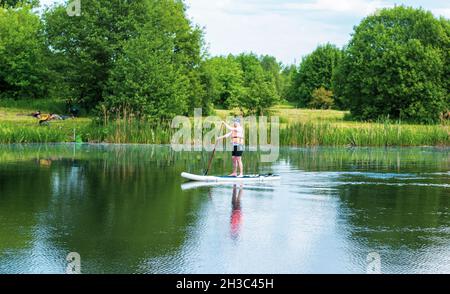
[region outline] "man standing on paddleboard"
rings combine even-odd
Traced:
[[[230,132],[225,135],[216,139],[219,140],[230,137],[232,138],[233,149],[232,153],[233,173],[229,176],[236,177],[237,175],[237,168],[239,167],[239,177],[243,177],[243,168],[242,157],[244,149],[244,145],[245,141],[243,128],[239,118],[235,118],[234,121],[233,126],[228,125],[225,121],[222,122],[225,126]]]

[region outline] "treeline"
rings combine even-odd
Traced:
[[[206,96],[210,98],[214,106],[227,109],[238,108],[243,112],[249,114],[262,114],[273,105],[282,101],[286,91],[290,86],[292,78],[292,72],[295,71],[294,67],[285,67],[272,56],[260,56],[251,53],[234,56],[232,55],[208,58],[204,60],[200,69],[202,80],[206,90]]]
[[[184,2],[180,0],[137,0],[133,1],[115,0],[83,0],[82,16],[69,17],[66,10],[67,4],[53,6],[38,14],[33,8],[39,3],[35,0],[23,1],[0,0],[0,99],[34,99],[56,97],[69,100],[88,111],[109,119],[128,117],[148,119],[168,119],[180,114],[191,114],[194,108],[202,107],[205,114],[216,108],[240,108],[245,114],[261,114],[277,103],[287,100],[299,107],[349,109],[355,119],[370,120],[386,118],[435,123],[448,114],[450,102],[450,21],[444,18],[437,19],[430,12],[401,6],[382,10],[365,18],[356,28],[348,45],[341,49],[331,44],[321,45],[312,53],[304,57],[299,66],[285,66],[270,56],[259,56],[250,53],[209,58],[205,48],[202,30],[188,19]]]
[[[365,18],[355,29],[350,42],[341,50],[330,44],[320,46],[312,53],[304,58],[294,76],[291,87],[286,97],[301,107],[324,108],[333,108],[350,110],[353,118],[361,120],[396,119],[426,123],[435,123],[450,117],[450,21],[444,18],[436,19],[431,12],[400,6],[390,9],[383,9]]]

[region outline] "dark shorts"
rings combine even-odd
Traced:
[[[242,145],[238,145],[240,146],[233,146],[232,156],[237,157],[242,157],[244,149]]]

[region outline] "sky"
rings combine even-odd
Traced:
[[[411,0],[407,1],[379,0],[184,0],[188,7],[188,17],[196,24],[203,28],[205,32],[205,40],[211,56],[219,55],[236,54],[243,52],[252,52],[258,54],[268,54],[274,56],[285,64],[299,63],[302,57],[312,52],[317,46],[328,42],[342,47],[350,40],[353,29],[364,17],[380,8],[402,5],[420,7],[432,11],[435,15],[450,18],[450,0]],[[56,2],[62,2],[62,0],[41,0],[42,5]]]

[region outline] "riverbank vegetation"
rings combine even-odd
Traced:
[[[201,108],[204,115],[279,115],[281,120],[280,144],[291,146],[388,146],[449,145],[450,73],[450,21],[445,18],[435,18],[431,12],[402,6],[380,10],[368,16],[357,26],[348,45],[341,49],[329,43],[321,45],[297,65],[284,65],[271,56],[250,53],[222,56],[210,56],[206,49],[203,30],[187,17],[185,2],[177,0],[160,0],[112,1],[90,0],[84,4],[82,16],[69,17],[66,10],[67,4],[56,4],[44,9],[36,10],[39,1],[2,1],[0,7],[0,143],[73,142],[145,143],[150,144],[170,143],[172,131],[168,122],[176,115],[192,115],[195,108]],[[41,126],[27,114],[40,110],[48,113],[67,114],[75,108],[78,117]]]
[[[449,133],[449,125],[436,125],[404,124],[400,122],[385,121],[371,122],[358,122],[345,120],[349,112],[334,110],[320,110],[298,109],[288,104],[274,106],[270,109],[272,114],[280,117],[280,145],[285,146],[445,146],[450,146]],[[175,130],[171,129],[169,121],[156,123],[144,120],[125,119],[103,122],[95,118],[74,118],[61,121],[53,121],[46,125],[39,126],[37,120],[29,115],[35,108],[17,108],[16,104],[13,108],[6,107],[0,102],[0,143],[45,143],[68,142],[152,144],[170,144],[172,136]],[[234,111],[222,110],[216,110],[215,114],[224,119],[232,115]],[[33,106],[48,112],[45,107],[46,103],[40,104],[35,101]]]

